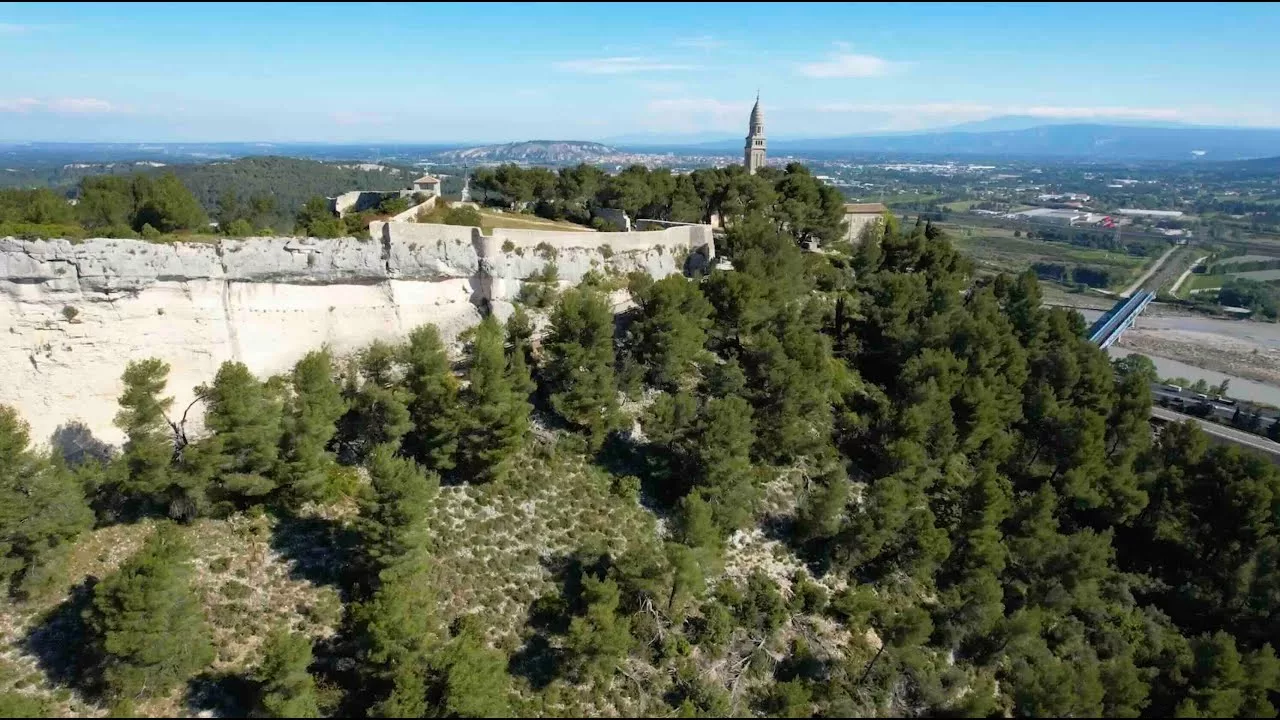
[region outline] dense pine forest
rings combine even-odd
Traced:
[[[68,424],[48,452],[34,448],[20,417],[0,407],[0,570],[10,601],[1,613],[0,716],[47,714],[480,717],[485,716],[1276,716],[1280,683],[1280,474],[1261,457],[1210,444],[1194,425],[1171,425],[1155,436],[1148,419],[1155,368],[1141,356],[1114,362],[1087,341],[1077,312],[1043,307],[1034,274],[975,282],[969,263],[936,228],[893,220],[853,248],[823,218],[823,195],[802,191],[743,208],[720,248],[734,265],[697,278],[626,278],[636,307],[616,318],[595,279],[469,331],[456,355],[431,325],[344,358],[317,347],[287,374],[263,379],[229,361],[200,390],[204,430],[187,429],[166,388],[167,365],[156,359],[127,365],[116,423],[127,439],[115,452]],[[803,233],[822,235],[826,253],[801,252]]]

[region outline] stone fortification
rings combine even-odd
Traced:
[[[673,228],[662,232],[588,233],[500,230],[487,237],[474,228],[406,223],[373,223],[372,240],[265,237],[204,243],[156,244],[133,240],[95,239],[85,241],[0,239],[0,403],[15,406],[32,426],[33,437],[44,441],[61,422],[81,420],[103,439],[118,443],[121,434],[111,425],[121,387],[119,378],[128,360],[159,356],[171,365],[168,390],[179,413],[193,397],[193,387],[210,380],[223,360],[239,360],[260,376],[286,371],[301,355],[326,343],[337,353],[349,352],[377,339],[397,340],[421,323],[434,323],[451,339],[491,309],[504,313],[525,278],[540,272],[553,255],[564,283],[575,283],[589,270],[624,272],[644,269],[659,278],[683,270],[683,261],[704,262],[714,257],[709,228]]]

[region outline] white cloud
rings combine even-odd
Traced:
[[[71,97],[43,100],[26,97],[8,100],[0,99],[0,112],[23,113],[35,111],[62,114],[96,114],[126,112],[125,108],[114,105],[108,101],[95,98],[77,98]]]
[[[651,58],[637,57],[611,57],[607,58],[585,59],[556,62],[554,66],[559,70],[587,74],[618,74],[657,71],[677,71],[694,69],[689,65],[672,63]]]
[[[18,98],[10,100],[0,100],[0,112],[26,112],[41,105],[40,101],[33,98]]]
[[[803,75],[815,78],[863,78],[884,76],[896,68],[896,63],[874,56],[848,52],[848,45],[842,45],[842,51],[830,54],[826,60],[799,64],[798,71]]]
[[[92,113],[106,113],[115,112],[121,110],[107,101],[94,98],[59,98],[45,102],[45,108],[51,112],[75,114]]]
[[[711,130],[745,130],[752,101],[734,101],[728,102],[710,98],[674,98],[653,100],[646,104],[645,129],[668,132],[691,132]]]
[[[727,43],[710,35],[703,35],[698,37],[686,38],[677,40],[673,43],[679,47],[683,47],[699,49],[708,51],[725,47]]]

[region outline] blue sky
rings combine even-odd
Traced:
[[[709,5],[521,4],[428,5],[339,3],[327,5],[46,4],[0,3],[0,141],[397,141],[431,143],[536,139],[596,139],[640,133],[744,135],[748,109],[759,88],[769,137],[797,138],[935,127],[1009,114],[1086,121],[1117,119],[1280,127],[1280,6],[1272,4],[1075,4]]]

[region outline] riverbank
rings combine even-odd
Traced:
[[[1174,329],[1154,330],[1133,328],[1125,333],[1118,344],[1125,349],[1142,353],[1176,359],[1191,366],[1280,387],[1280,350],[1265,347],[1249,341],[1216,333]]]

